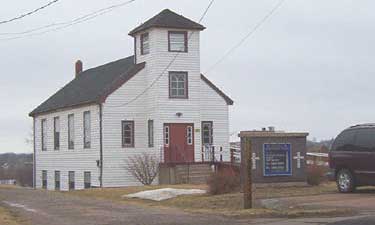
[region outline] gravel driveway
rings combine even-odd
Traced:
[[[171,210],[164,210],[152,208],[143,208],[133,205],[129,205],[100,200],[89,199],[65,195],[61,193],[40,190],[24,189],[0,189],[0,196],[1,204],[27,220],[33,225],[120,225],[127,224],[131,225],[164,224],[208,225],[235,224],[247,224],[243,221],[234,221],[218,216],[206,216],[190,214],[179,211]]]
[[[304,218],[292,220],[288,219],[237,219],[213,215],[194,214],[186,213],[176,209],[161,209],[116,203],[109,201],[78,197],[55,192],[39,190],[17,188],[15,189],[0,189],[0,204],[8,208],[15,213],[28,221],[30,225],[129,225],[145,225],[154,224],[173,225],[177,224],[186,225],[231,225],[260,224],[279,225],[324,224],[340,220],[344,220],[347,218]]]

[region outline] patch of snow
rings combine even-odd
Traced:
[[[25,210],[26,211],[35,213],[36,211],[37,213],[37,210],[30,208],[29,208],[26,206],[21,204],[9,202],[7,201],[3,201],[4,203],[12,207],[21,208]]]
[[[204,194],[207,192],[205,190],[195,189],[182,189],[166,188],[162,188],[164,189],[160,189],[145,191],[139,192],[131,194],[125,195],[122,197],[131,198],[137,198],[150,200],[157,201],[161,201],[173,198],[182,195]]]

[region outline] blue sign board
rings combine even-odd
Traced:
[[[290,144],[282,143],[273,143],[271,144],[264,144],[263,149],[263,158],[264,176],[290,176],[292,175],[291,166],[291,146]]]

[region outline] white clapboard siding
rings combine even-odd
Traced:
[[[229,146],[229,135],[228,106],[224,99],[201,79],[200,66],[199,31],[189,31],[188,35],[189,39],[187,53],[179,53],[177,57],[167,70],[165,69],[175,57],[177,53],[168,51],[168,29],[160,28],[153,28],[148,30],[149,34],[150,54],[140,56],[140,36],[136,36],[136,63],[146,62],[145,68],[139,72],[118,89],[108,96],[102,107],[103,155],[103,187],[113,187],[141,185],[126,169],[126,161],[135,154],[151,153],[158,159],[161,155],[161,149],[163,145],[163,123],[194,123],[195,159],[196,163],[201,161],[201,121],[213,121],[213,137],[215,146],[223,148],[223,161],[230,161]],[[48,170],[48,189],[54,190],[54,170],[61,170],[61,180],[62,190],[68,190],[68,171],[75,171],[76,189],[83,189],[83,171],[91,171],[92,185],[99,186],[99,169],[96,162],[100,157],[99,105],[93,105],[37,116],[36,120],[36,186],[40,188],[42,184],[42,170]],[[181,71],[188,72],[188,99],[169,99],[169,71]],[[135,148],[122,148],[121,120],[131,120],[135,122]],[[83,149],[83,111],[91,110],[92,141],[91,149]],[[75,113],[75,131],[76,137],[74,150],[67,150],[67,118],[70,113]],[[61,146],[59,151],[53,151],[53,120],[54,116],[60,116],[61,126]],[[48,121],[48,151],[41,153],[41,121],[44,117]],[[154,120],[154,147],[148,147],[148,132],[147,127],[149,119]],[[147,91],[134,102],[134,98],[143,93],[147,87]],[[176,113],[182,113],[181,117],[177,117]]]
[[[201,121],[213,121],[213,146],[223,147],[223,161],[230,162],[229,132],[229,113],[228,106],[225,100],[214,90],[202,80],[201,83],[201,99],[200,103],[201,111]],[[216,149],[216,153],[218,153],[218,149]],[[217,156],[219,154],[214,154]]]
[[[223,147],[224,151],[223,159],[229,162],[229,147],[228,106],[222,97],[200,79],[199,32],[189,33],[188,53],[180,53],[174,62],[166,71],[162,73],[177,53],[168,52],[168,29],[149,29],[150,53],[144,56],[140,55],[140,37],[137,35],[137,63],[146,62],[146,67],[121,87],[111,94],[103,105],[103,156],[104,160],[103,167],[103,187],[112,187],[141,185],[125,168],[126,160],[130,157],[144,152],[151,153],[156,157],[160,157],[160,149],[163,144],[163,123],[193,123],[196,129],[195,136],[195,161],[201,161],[201,122],[206,120],[214,122],[214,144]],[[169,99],[169,80],[168,71],[188,71],[188,87],[189,99]],[[135,124],[135,148],[121,148],[121,120],[133,120]],[[148,147],[147,122],[150,119],[154,120],[154,147]],[[137,100],[130,104],[126,104],[148,88],[157,78],[157,81],[148,91]],[[176,112],[182,112],[181,118],[176,116]]]
[[[36,116],[35,121],[36,173],[36,187],[41,189],[42,183],[42,170],[47,170],[48,182],[48,190],[54,190],[55,184],[54,171],[60,171],[60,176],[61,190],[68,190],[68,171],[75,171],[75,183],[76,189],[83,189],[83,175],[85,171],[91,172],[91,182],[93,186],[99,186],[99,169],[96,162],[99,158],[99,149],[100,145],[99,138],[99,109],[98,105],[93,105],[70,109],[65,110],[48,114]],[[87,149],[83,149],[83,111],[91,111],[91,148]],[[74,114],[75,144],[73,151],[68,149],[68,114]],[[54,150],[54,141],[53,137],[54,127],[53,122],[55,117],[60,117],[60,150]],[[47,130],[46,134],[47,142],[47,151],[41,151],[41,119],[47,119]]]

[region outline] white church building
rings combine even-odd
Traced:
[[[81,189],[93,187],[112,187],[141,185],[125,168],[126,159],[137,154],[149,153],[159,158],[160,162],[201,163],[205,161],[204,146],[215,146],[219,160],[230,161],[229,142],[229,123],[228,108],[234,102],[202,74],[200,68],[200,32],[204,30],[204,26],[166,9],[134,29],[129,34],[134,40],[134,55],[90,69],[82,70],[82,62],[78,60],[75,66],[76,74],[72,81],[59,90],[29,114],[34,119],[34,184],[36,188],[44,188],[50,190],[62,190]]]

